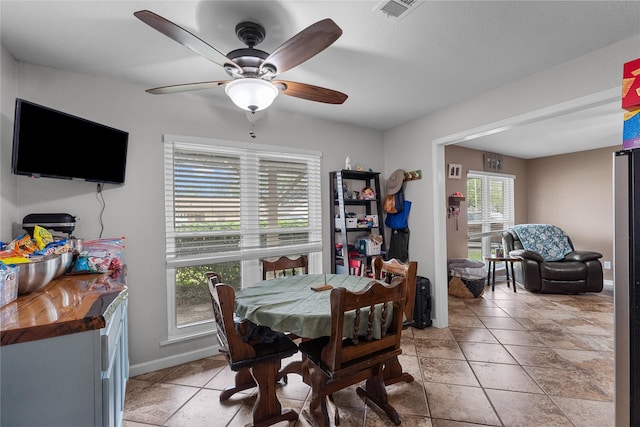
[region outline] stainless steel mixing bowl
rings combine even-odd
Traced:
[[[17,264],[19,268],[19,274],[18,295],[30,293],[38,290],[60,275],[65,273],[68,269],[72,260],[72,253],[66,253],[64,254],[57,254],[45,257],[43,260],[26,263]]]

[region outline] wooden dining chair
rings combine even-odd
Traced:
[[[413,315],[415,300],[417,273],[417,262],[413,261],[406,263],[402,263],[395,259],[385,260],[379,256],[372,259],[372,265],[374,277],[378,280],[382,280],[389,283],[396,278],[401,278],[405,287],[405,291],[406,299],[404,309],[404,313],[405,319],[403,325],[404,329],[414,324],[414,315]],[[414,381],[414,377],[407,372],[404,372],[399,360],[396,358],[385,365],[385,383],[388,385],[403,381],[408,383]]]
[[[299,345],[301,351],[309,360],[312,394],[309,411],[304,410],[303,414],[311,424],[325,427],[330,426],[327,401],[337,391],[366,380],[364,388],[360,387],[356,389],[357,394],[369,404],[373,403],[382,409],[396,426],[402,422],[397,412],[389,402],[384,380],[383,367],[389,361],[397,357],[402,351],[400,347],[404,301],[404,287],[400,279],[396,279],[390,286],[376,281],[369,282],[361,291],[351,292],[344,288],[335,288],[331,290],[330,298],[331,310],[331,336],[302,341]],[[336,408],[335,425],[339,425],[339,416]],[[345,337],[345,330],[349,330],[351,336]]]
[[[402,263],[394,258],[385,261],[381,256],[377,256],[372,260],[373,275],[375,279],[384,281],[389,284],[394,277],[402,277],[405,279],[406,295],[406,299],[404,311],[405,317],[405,327],[409,326],[413,323],[417,275],[417,261],[411,261],[407,263]]]
[[[308,259],[306,255],[302,255],[297,258],[293,259],[283,256],[274,261],[262,260],[262,264],[263,280],[266,280],[270,276],[269,278],[276,278],[282,276],[286,276],[302,274],[308,274]]]
[[[283,410],[276,394],[276,383],[281,364],[281,360],[291,356],[298,351],[296,344],[283,334],[279,335],[274,342],[251,344],[244,342],[237,333],[234,318],[235,290],[230,286],[223,283],[214,283],[217,276],[211,276],[208,282],[217,330],[218,341],[231,369],[236,372],[234,386],[227,387],[220,395],[220,401],[225,401],[237,392],[258,386],[257,398],[253,408],[253,426],[269,426],[282,421],[293,421],[298,419],[298,415],[294,410],[288,409]]]
[[[223,281],[221,276],[219,273],[212,271],[208,271],[204,273],[208,281],[212,281],[213,285],[224,282]]]

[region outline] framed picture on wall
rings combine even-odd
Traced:
[[[503,162],[502,155],[491,153],[483,153],[484,167],[484,171],[501,173],[503,168]]]
[[[448,178],[453,179],[461,179],[462,164],[449,164],[448,167]]]

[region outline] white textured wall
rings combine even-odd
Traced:
[[[161,347],[159,343],[167,339],[167,309],[164,238],[163,134],[187,135],[311,149],[323,151],[323,201],[328,201],[328,172],[343,167],[346,155],[350,155],[354,165],[360,163],[375,170],[381,170],[383,147],[381,132],[348,125],[311,119],[300,115],[279,113],[276,108],[269,109],[264,118],[256,123],[257,139],[249,138],[249,124],[244,113],[227,102],[220,106],[209,104],[200,97],[189,95],[152,96],[143,92],[146,88],[104,79],[26,64],[20,62],[17,66],[15,96],[130,132],[125,186],[106,185],[103,194],[106,202],[103,237],[126,236],[125,261],[128,265],[130,297],[130,358],[132,365],[154,368],[175,362],[177,356],[191,353],[196,358],[199,350],[215,345],[213,336]],[[26,214],[38,212],[67,212],[78,217],[75,236],[86,239],[97,238],[100,231],[98,217],[101,207],[96,197],[96,183],[43,178],[34,180],[19,175],[16,186],[2,186],[2,201],[13,199],[12,193],[17,187],[17,210],[4,214],[1,240],[16,237],[7,235],[6,223],[13,223],[13,234]],[[0,173],[3,178],[15,179],[8,171],[10,164],[5,158],[5,153],[10,152],[12,132],[3,131],[1,144],[3,153]],[[13,122],[13,101],[5,102],[3,93],[2,114],[3,122]],[[100,151],[110,147],[87,147],[86,162],[99,161]],[[328,204],[324,202],[323,211],[325,237],[328,242]],[[329,268],[329,246],[325,250],[324,267]]]
[[[11,226],[16,210],[17,196],[16,177],[11,174],[11,161],[14,107],[16,94],[16,63],[14,59],[5,47],[0,44],[0,140],[9,142],[0,144],[0,241],[8,239],[11,232]]]
[[[386,176],[395,169],[422,169],[426,179],[406,183],[406,197],[413,202],[409,223],[411,231],[411,236],[409,252],[411,259],[418,261],[418,274],[430,278],[432,283],[434,326],[447,326],[446,240],[446,195],[444,189],[444,150],[435,150],[432,144],[473,134],[478,129],[496,128],[491,123],[504,122],[518,123],[522,115],[542,110],[589,95],[613,89],[621,86],[623,64],[640,56],[640,45],[636,36],[592,53],[523,79],[467,101],[385,132],[385,166]]]

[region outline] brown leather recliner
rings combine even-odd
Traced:
[[[513,258],[517,258],[521,261],[514,263],[514,273],[516,282],[522,284],[524,288],[532,292],[541,293],[568,294],[591,292],[601,292],[603,288],[603,273],[602,266],[599,260],[603,254],[590,251],[573,251],[565,255],[563,259],[556,261],[544,261],[543,257],[537,252],[524,249],[522,243],[513,229],[508,229],[502,233],[502,240],[505,254]],[[573,244],[567,236],[570,245],[573,250]]]

